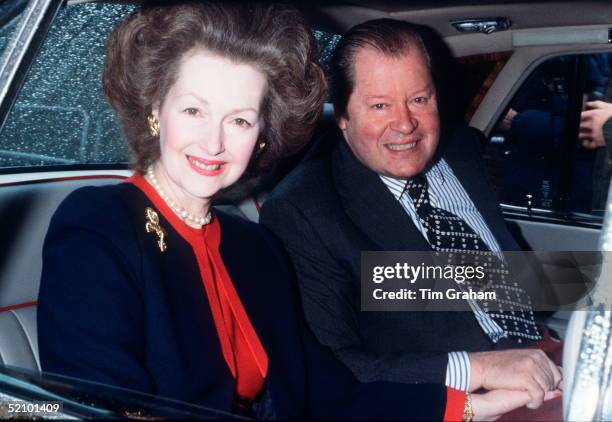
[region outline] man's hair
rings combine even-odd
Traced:
[[[346,116],[347,106],[351,94],[354,88],[355,66],[355,57],[363,48],[370,48],[390,57],[400,57],[415,49],[422,53],[427,65],[431,70],[430,55],[423,40],[423,27],[407,22],[387,18],[368,21],[353,27],[343,36],[335,50],[330,63],[331,96],[336,116]]]
[[[271,165],[286,155],[293,153],[308,141],[319,119],[326,94],[326,80],[318,62],[318,48],[311,31],[300,13],[290,6],[256,3],[173,2],[171,6],[147,5],[129,15],[112,33],[108,42],[106,60],[103,76],[104,91],[111,105],[120,118],[127,141],[133,153],[133,168],[141,173],[160,157],[159,140],[150,134],[147,119],[156,104],[161,105],[170,88],[176,81],[181,62],[185,55],[200,48],[239,63],[251,65],[266,75],[267,87],[261,106],[263,126],[257,142],[266,142],[266,148],[254,154],[244,178],[259,176]]]

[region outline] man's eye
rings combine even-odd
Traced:
[[[182,111],[185,113],[192,116],[196,116],[199,114],[199,110],[198,109],[193,107],[189,107]]]
[[[248,121],[242,118],[237,118],[234,120],[234,124],[238,125],[237,126],[245,127],[249,127],[252,125]]]
[[[428,97],[422,96],[414,98],[414,102],[417,104],[426,104],[428,101]]]
[[[381,110],[385,109],[387,106],[386,104],[382,103],[378,103],[371,106],[372,109]]]

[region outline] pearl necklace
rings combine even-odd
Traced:
[[[156,177],[152,166],[147,168],[146,177],[151,184],[164,201],[175,214],[180,217],[183,221],[192,223],[199,226],[203,226],[209,224],[212,219],[212,213],[210,210],[206,216],[198,216],[192,214],[185,209],[174,202],[168,196],[162,189]]]

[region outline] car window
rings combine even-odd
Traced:
[[[608,147],[585,148],[578,135],[581,114],[588,99],[605,99],[612,102],[612,90],[608,89],[610,74],[612,54],[589,54],[585,55],[567,55],[548,59],[535,68],[524,82],[502,114],[489,137],[485,153],[486,162],[500,196],[502,203],[522,207],[530,207],[560,213],[577,213],[597,216],[603,213],[612,167]]]
[[[0,134],[0,168],[33,167],[49,166],[126,164],[129,160],[129,151],[123,139],[118,121],[106,101],[102,92],[101,75],[104,59],[104,48],[107,37],[116,25],[135,6],[122,4],[87,3],[73,5],[62,8],[36,58],[4,126]],[[316,30],[314,34],[319,44],[324,70],[340,37],[335,34]],[[0,11],[10,10],[3,2]]]
[[[340,35],[324,31],[316,30],[314,32],[314,36],[318,43],[320,54],[320,62],[327,76],[329,76],[329,63],[335,49],[341,38]]]
[[[73,5],[61,9],[32,67],[0,134],[0,167],[43,166],[69,164],[96,164],[126,162],[128,153],[115,118],[103,96],[100,82],[104,56],[104,45],[109,33],[121,18],[134,7],[129,5],[89,3]]]
[[[27,1],[25,0],[3,0],[0,4],[0,54],[2,54],[7,46],[14,32],[20,17],[26,5]]]

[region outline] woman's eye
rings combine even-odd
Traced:
[[[237,118],[234,120],[234,124],[238,125],[237,126],[245,127],[249,127],[252,125],[248,121],[242,118]]]
[[[184,110],[185,113],[192,116],[196,116],[199,114],[199,110],[198,109],[193,107],[189,107]]]
[[[382,103],[378,103],[371,106],[372,109],[381,110],[385,109],[387,106],[386,104]]]

